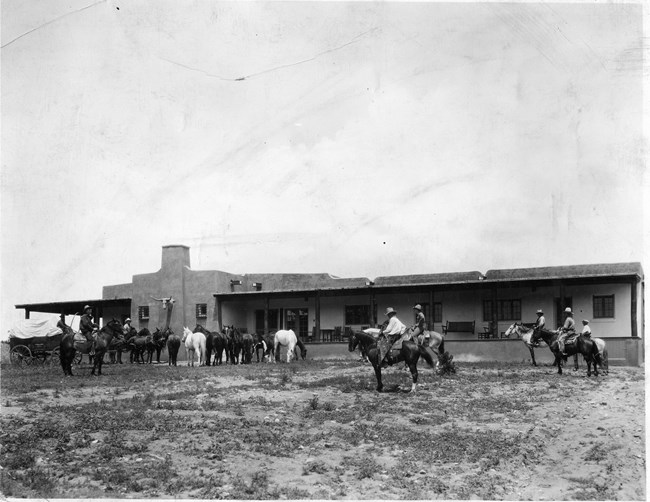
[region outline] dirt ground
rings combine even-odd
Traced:
[[[399,366],[385,370],[385,393],[376,393],[372,367],[355,359],[236,366],[175,368],[164,365],[105,365],[103,377],[88,378],[89,369],[77,368],[75,377],[64,379],[59,368],[2,368],[1,460],[3,496],[15,497],[97,498],[296,499],[483,499],[506,500],[646,500],[644,369],[614,366],[608,375],[587,378],[584,370],[557,375],[552,367],[532,367],[521,364],[456,364],[457,374],[441,377],[428,368],[421,368],[418,390],[409,394],[411,376]]]

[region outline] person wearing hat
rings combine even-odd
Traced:
[[[540,309],[538,309],[536,313],[537,317],[537,319],[533,325],[533,329],[537,330],[542,329],[545,327],[545,321],[544,312]]]
[[[389,321],[387,325],[380,333],[377,344],[380,353],[379,358],[379,362],[384,364],[383,367],[388,364],[393,364],[394,361],[391,360],[389,355],[391,346],[393,345],[406,330],[406,326],[396,317],[396,312],[392,307],[388,307],[385,313]],[[384,363],[384,359],[387,361]]]
[[[127,317],[124,322],[123,329],[124,336],[125,335],[129,334],[132,330],[133,329],[131,325],[132,320],[131,319]]]
[[[582,319],[583,329],[581,335],[588,338],[591,338],[592,333],[591,329],[589,325],[589,320],[584,319],[583,321]]]
[[[422,307],[420,304],[416,304],[413,308],[415,312],[416,316],[415,323],[411,328],[413,340],[417,343],[420,343],[420,339],[418,338],[421,334],[423,343],[424,341],[424,336],[429,334],[426,332],[425,334],[426,326],[426,322],[424,313],[422,311]]]
[[[565,340],[571,335],[575,334],[575,322],[573,318],[573,313],[571,307],[568,307],[564,309],[565,321],[563,325],[560,329],[560,335],[558,338],[558,343],[559,349],[563,356],[566,356],[565,349]]]
[[[532,329],[535,330],[539,330],[544,328],[545,326],[545,318],[542,309],[538,309],[536,313],[537,317],[536,321],[533,324]],[[533,346],[540,346],[540,343],[538,338],[533,344]]]
[[[88,305],[86,305],[83,310],[84,312],[80,319],[80,330],[81,334],[85,336],[88,341],[92,342],[91,347],[89,354],[94,356],[94,350],[95,340],[93,335],[100,328],[97,324],[93,322],[92,307]]]

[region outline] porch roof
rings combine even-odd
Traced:
[[[21,304],[15,305],[15,309],[25,309],[26,311],[33,312],[61,314],[68,315],[81,314],[84,306],[89,305],[94,308],[121,307],[130,310],[132,298],[114,298],[112,299],[93,299],[69,301]]]

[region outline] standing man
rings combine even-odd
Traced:
[[[379,359],[380,365],[386,359],[386,364],[392,364],[394,361],[386,357],[389,353],[392,346],[406,330],[406,326],[397,318],[396,311],[391,307],[387,307],[385,314],[389,320],[387,326],[380,332],[379,339],[377,344],[380,352]]]
[[[575,322],[573,318],[573,313],[571,307],[567,307],[564,312],[565,318],[564,325],[560,329],[561,333],[558,339],[558,343],[559,349],[563,356],[566,356],[565,349],[565,340],[571,335],[575,334]]]
[[[84,310],[84,314],[80,317],[80,331],[91,344],[89,355],[93,356],[95,352],[95,332],[100,328],[97,324],[93,322],[92,307],[88,305],[86,305],[83,310]]]

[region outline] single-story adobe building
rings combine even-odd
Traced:
[[[413,304],[422,304],[430,329],[446,333],[447,349],[459,360],[483,360],[522,361],[530,357],[524,345],[517,340],[504,338],[504,333],[513,322],[533,323],[538,309],[544,310],[547,327],[558,327],[563,323],[562,313],[566,307],[572,307],[577,326],[581,326],[581,320],[588,319],[594,335],[606,340],[610,364],[641,365],[644,353],[644,284],[641,263],[619,263],[511,269],[399,276],[340,278],[325,274],[234,274],[218,270],[196,271],[191,269],[189,247],[182,245],[163,246],[161,268],[157,272],[133,275],[131,283],[103,286],[102,299],[15,305],[29,318],[30,312],[46,312],[70,316],[80,312],[85,304],[92,305],[96,319],[131,318],[136,329],[163,327],[166,323],[177,333],[182,333],[183,326],[193,327],[199,323],[213,332],[229,324],[249,332],[271,332],[278,329],[293,329],[306,344],[337,346],[343,352],[349,331],[379,324],[385,319],[384,310],[392,306],[406,326],[414,323]]]

